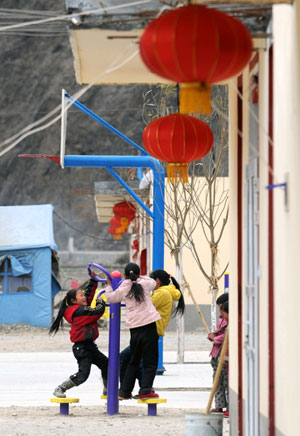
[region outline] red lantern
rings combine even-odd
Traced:
[[[121,234],[118,230],[118,228],[114,227],[110,227],[108,230],[109,233],[113,235],[113,239],[122,239],[122,232]]]
[[[174,181],[181,180],[186,183],[188,179],[188,163],[199,159],[205,156],[210,150],[213,144],[213,134],[209,126],[197,118],[182,114],[174,114],[153,120],[146,128],[143,133],[143,144],[151,156],[163,161],[168,162],[167,173],[169,180]]]
[[[114,239],[122,239],[122,234],[126,232],[128,227],[128,219],[124,217],[123,218],[119,218],[115,216],[110,220],[110,227],[108,230],[109,233],[113,235]]]
[[[253,49],[251,35],[245,26],[238,20],[220,11],[200,5],[187,5],[165,13],[151,22],[145,29],[140,40],[140,52],[142,59],[148,68],[154,73],[175,82],[185,83],[181,88],[180,105],[181,112],[187,113],[198,112],[209,113],[207,106],[202,109],[198,107],[204,92],[209,92],[210,84],[226,80],[240,73],[250,60]],[[191,96],[192,101],[188,102]]]
[[[120,218],[123,217],[128,218],[129,222],[130,222],[135,218],[135,214],[136,210],[134,205],[133,203],[124,201],[125,202],[120,202],[116,204],[113,208],[113,212],[115,215],[115,216]]]

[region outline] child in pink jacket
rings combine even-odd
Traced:
[[[129,263],[125,268],[125,279],[117,289],[113,291],[109,282],[105,293],[108,303],[115,303],[125,301],[126,305],[126,325],[130,330],[130,338],[131,358],[126,370],[119,392],[119,399],[128,399],[132,398],[132,392],[139,367],[142,358],[143,363],[143,373],[139,393],[139,399],[156,398],[159,396],[153,391],[153,383],[156,373],[158,361],[158,336],[155,322],[161,318],[150,298],[151,291],[156,287],[156,281],[146,276],[140,277],[140,269],[138,265],[134,263]]]
[[[213,380],[215,376],[217,370],[219,355],[221,350],[224,339],[225,333],[227,326],[227,322],[220,311],[219,320],[215,331],[208,334],[208,339],[213,342],[213,346],[210,353],[211,359],[211,363],[213,370]],[[223,367],[215,394],[215,409],[212,409],[211,412],[223,412],[223,408],[228,408],[227,394],[227,386],[228,380],[227,373],[225,367]],[[221,311],[222,304],[228,301],[228,293],[223,293],[216,301]]]

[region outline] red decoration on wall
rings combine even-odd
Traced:
[[[218,10],[200,5],[188,5],[162,14],[151,22],[145,29],[140,40],[140,52],[142,59],[150,71],[174,82],[189,84],[184,92],[183,99],[193,96],[194,92],[199,92],[195,99],[198,100],[207,84],[211,84],[226,80],[239,74],[250,60],[253,48],[251,36],[245,25],[237,19]]]
[[[179,179],[186,183],[188,179],[188,163],[199,159],[205,156],[210,150],[213,144],[213,134],[209,126],[197,118],[182,114],[174,114],[153,120],[144,130],[143,135],[143,144],[151,156],[163,161],[168,162],[168,178],[173,182]]]
[[[139,250],[139,243],[138,239],[135,239],[132,244],[131,247],[132,250],[136,250],[135,251],[132,256],[133,261],[136,262],[138,256]]]
[[[147,250],[146,248],[141,251],[140,260],[140,274],[142,275],[146,275],[147,273]]]

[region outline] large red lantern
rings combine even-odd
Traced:
[[[251,36],[245,25],[235,18],[217,10],[200,5],[187,5],[165,13],[151,22],[145,29],[140,40],[140,53],[143,61],[152,72],[172,81],[182,83],[180,98],[180,111],[184,113],[200,112],[205,113],[210,113],[210,84],[226,80],[240,73],[250,60],[253,48]],[[204,101],[203,109],[197,105]],[[208,99],[202,98],[205,92]]]
[[[143,135],[143,144],[151,156],[163,161],[168,162],[167,173],[169,180],[172,182],[180,180],[187,183],[188,177],[188,163],[199,159],[205,156],[210,150],[213,144],[213,134],[209,126],[197,118],[183,114],[174,114],[153,120],[144,130]]]
[[[120,202],[114,205],[113,210],[114,215],[117,217],[127,217],[130,223],[135,217],[136,210],[134,205],[133,203],[124,201],[125,202]]]

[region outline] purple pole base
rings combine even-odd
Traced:
[[[153,403],[155,404],[148,404],[148,416],[157,416],[157,404]]]
[[[67,415],[69,414],[69,403],[60,403],[60,414]]]

